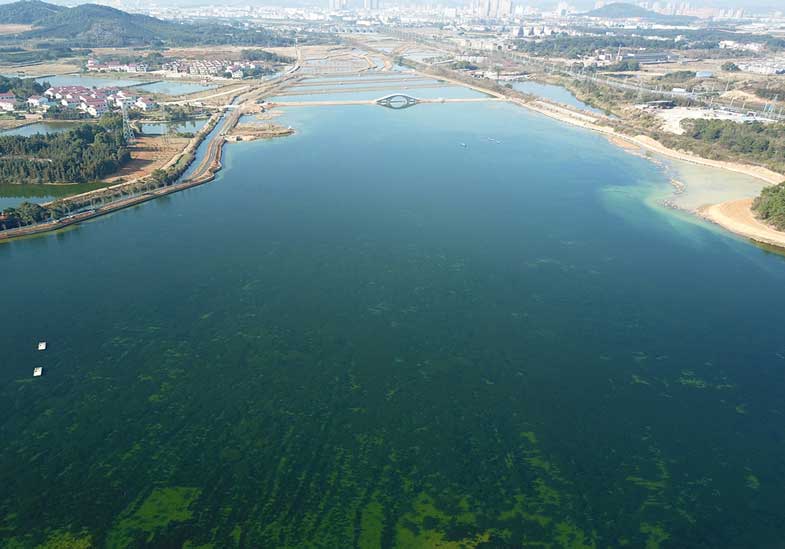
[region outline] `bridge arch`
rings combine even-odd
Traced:
[[[416,105],[419,101],[417,98],[407,95],[399,93],[395,93],[383,97],[376,100],[376,103],[381,106],[394,109],[404,109]]]

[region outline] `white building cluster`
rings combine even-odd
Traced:
[[[162,64],[161,68],[161,72],[167,76],[176,77],[180,77],[185,75],[198,76],[224,76],[227,72],[231,73],[232,78],[242,78],[247,72],[257,68],[257,64],[247,61],[234,61],[222,59],[193,60],[189,59],[180,59]]]
[[[118,88],[95,88],[91,89],[83,86],[60,86],[52,87],[45,91],[43,96],[33,96],[27,99],[27,103],[30,107],[45,111],[55,104],[66,109],[78,110],[97,118],[113,108],[118,108],[124,106],[146,111],[157,106],[153,100],[147,97],[139,96]]]
[[[148,70],[148,65],[144,63],[131,63],[107,62],[103,63],[91,58],[87,62],[87,70],[93,72],[116,72],[139,73],[146,73]]]

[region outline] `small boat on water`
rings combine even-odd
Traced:
[[[46,350],[47,346],[47,342],[46,341],[42,341],[40,342],[39,342],[37,347],[38,351],[42,351]]]
[[[43,372],[43,367],[35,367],[33,373],[33,377],[41,377]]]
[[[467,144],[462,142],[461,144],[460,142],[460,146],[463,148],[467,148],[468,147]]]

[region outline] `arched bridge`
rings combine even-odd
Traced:
[[[419,99],[403,94],[391,94],[376,100],[376,103],[381,106],[394,109],[402,109],[414,106],[419,103]]]

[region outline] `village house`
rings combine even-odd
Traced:
[[[134,106],[143,111],[151,110],[151,109],[155,108],[156,104],[151,98],[147,97],[141,97],[136,100]]]
[[[0,110],[7,111],[14,111],[16,104],[16,98],[14,94],[10,92],[4,92],[0,94]]]
[[[49,99],[44,96],[34,95],[27,98],[26,102],[29,108],[41,110],[47,110],[49,107]]]

